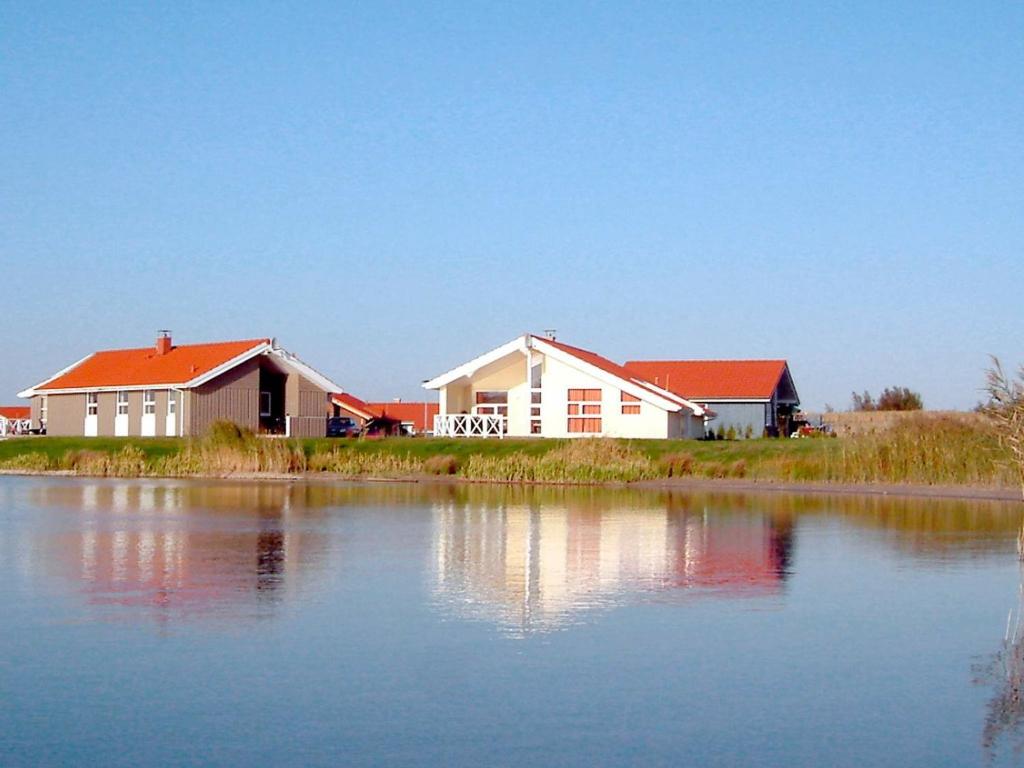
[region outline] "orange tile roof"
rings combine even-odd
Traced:
[[[786,368],[786,360],[694,360],[690,361],[629,361],[624,367],[634,375],[642,378],[685,398],[693,400],[714,399],[769,399],[778,385]]]
[[[429,431],[433,430],[433,417],[439,414],[439,404],[426,402],[375,402],[368,404],[384,416],[404,423],[411,422],[417,432]]]
[[[95,353],[68,371],[37,387],[38,391],[108,387],[183,384],[226,363],[259,345],[270,343],[268,338],[247,340],[172,346],[167,354],[159,354],[154,346],[144,348],[100,351]]]
[[[0,406],[0,418],[5,418],[11,420],[29,419],[31,415],[31,408],[23,406]]]
[[[360,415],[364,415],[370,418],[378,418],[382,414],[370,404],[348,393],[333,393],[331,396],[332,401]]]
[[[532,337],[552,346],[619,378],[632,382],[643,389],[661,398],[666,399],[664,394],[649,386],[653,380],[588,350],[572,346],[543,337],[534,336]],[[666,386],[661,389],[668,389]]]

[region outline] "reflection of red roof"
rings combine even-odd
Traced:
[[[14,406],[0,406],[0,418],[5,418],[11,420],[15,420],[30,419],[31,411],[30,407]]]
[[[101,351],[95,353],[68,371],[37,387],[38,391],[103,387],[183,384],[226,363],[259,345],[270,343],[268,338],[250,340],[174,346],[165,354],[159,354],[155,347]]]
[[[549,339],[534,336],[540,341],[556,348],[616,377],[632,383],[649,392],[663,399],[667,399],[671,402],[671,398],[651,387],[647,382],[652,382],[653,380],[601,356],[596,353]]]
[[[369,404],[372,408],[387,417],[403,423],[412,423],[417,432],[429,431],[433,429],[433,417],[439,414],[439,404],[422,402],[377,402]]]
[[[634,376],[640,377],[687,399],[747,398],[754,399],[769,399],[781,380],[786,366],[786,360],[696,360],[692,361],[629,361],[624,366]]]

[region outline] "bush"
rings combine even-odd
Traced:
[[[735,427],[731,424],[726,431],[725,436],[727,440],[735,440],[737,437],[737,433]]]
[[[663,455],[659,461],[659,466],[663,474],[668,477],[687,476],[693,474],[694,456],[690,453],[670,453]]]
[[[254,436],[251,430],[244,428],[229,420],[219,420],[212,423],[204,436],[204,442],[211,446],[240,447],[251,441]]]
[[[443,454],[430,457],[424,461],[423,468],[426,473],[434,475],[453,475],[457,473],[459,466],[458,458],[449,454]]]

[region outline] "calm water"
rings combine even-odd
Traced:
[[[1013,693],[1024,677],[1022,649],[1004,641],[1008,615],[1018,609],[1021,577],[1015,546],[1022,508],[1011,504],[822,497],[690,495],[620,491],[209,483],[0,478],[0,766],[664,765],[865,766],[1011,765],[1024,760],[1024,703]]]

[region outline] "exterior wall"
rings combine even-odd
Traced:
[[[632,403],[640,406],[640,414],[623,414],[620,389],[547,355],[534,351],[531,363],[542,365],[541,410],[541,437],[558,438],[600,436],[631,438],[698,438],[704,435],[703,419],[692,415],[689,411],[670,412],[646,402]],[[518,352],[481,369],[469,382],[457,382],[441,388],[439,400],[441,414],[472,413],[477,391],[508,391],[508,411],[507,434],[512,437],[531,437],[530,428],[532,402],[527,358]],[[600,389],[602,393],[602,431],[598,433],[569,433],[568,428],[568,390],[577,389]]]
[[[48,395],[47,434],[59,436],[84,436],[84,428],[86,401],[84,394],[56,394]],[[37,397],[32,398],[34,407],[38,408]]]
[[[214,422],[223,419],[232,421],[241,426],[257,431],[259,426],[259,359],[249,360],[215,379],[189,391],[189,408],[186,434],[195,436],[203,434]]]
[[[732,426],[735,430],[738,436],[742,437],[748,425],[751,430],[752,437],[757,438],[761,437],[766,426],[771,423],[770,404],[765,402],[720,402],[708,401],[707,406],[717,413],[716,417],[708,423],[708,429],[717,433],[720,426],[725,432]]]
[[[289,432],[292,437],[325,437],[327,418],[331,410],[331,406],[329,393],[321,389],[299,374],[289,372],[285,384],[285,413],[289,420]]]
[[[588,433],[568,433],[567,390],[577,388],[602,389],[601,406],[602,436],[636,438],[669,438],[669,418],[672,414],[646,402],[640,402],[640,414],[623,415],[621,411],[621,390],[617,387],[607,384],[549,356],[545,356],[542,374],[542,401],[541,408],[542,436],[547,437],[580,437],[593,436]]]
[[[40,425],[41,396],[35,396],[30,399],[30,414],[31,428],[38,429]]]
[[[156,390],[155,395],[155,436],[167,436],[166,427],[168,392],[167,390]]]
[[[114,436],[114,422],[116,411],[116,392],[100,392],[97,397],[98,403],[98,425],[97,436]],[[84,406],[83,404],[82,417],[84,422]]]

